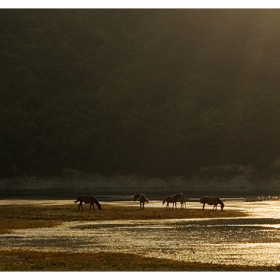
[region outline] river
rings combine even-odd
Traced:
[[[28,250],[53,251],[90,252],[106,251],[137,254],[144,256],[158,258],[165,258],[190,262],[196,262],[218,264],[227,264],[259,266],[269,266],[280,265],[280,201],[276,200],[258,201],[247,202],[229,198],[226,202],[226,210],[235,209],[249,212],[249,216],[244,218],[186,219],[152,220],[123,220],[86,222],[82,221],[66,222],[53,228],[20,229],[8,234],[0,235],[1,249],[24,248]],[[152,201],[148,207],[162,207],[161,201]],[[197,202],[188,202],[188,208],[198,208]],[[53,204],[69,202],[52,200]],[[121,201],[109,201],[103,203],[124,203]],[[134,202],[126,201],[126,206]]]

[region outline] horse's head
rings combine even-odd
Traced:
[[[139,194],[135,194],[134,197],[133,201],[135,202],[139,197]]]
[[[167,204],[170,200],[170,196],[166,196],[164,199],[162,204],[164,205],[166,201]]]
[[[76,201],[73,203],[78,203],[80,201],[80,197],[78,197]]]

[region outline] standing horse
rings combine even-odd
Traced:
[[[166,203],[166,210],[168,206],[170,210],[169,203],[172,203],[172,210],[174,207],[174,205],[176,209],[177,207],[177,202],[181,202],[181,208],[183,208],[183,204],[185,203],[185,209],[186,207],[186,200],[182,193],[180,193],[170,196],[166,196],[163,201],[163,205],[164,205],[166,201],[167,205]]]
[[[213,197],[203,196],[205,197],[201,197],[200,202],[203,203],[203,207],[202,209],[203,211],[206,203],[210,205],[213,205],[213,210],[216,209],[217,211],[217,205],[220,204],[221,206],[221,211],[223,211],[224,205],[224,203],[217,197]]]
[[[146,195],[142,193],[138,194],[135,194],[134,197],[134,202],[137,200],[139,200],[140,204],[140,209],[143,209],[144,211],[144,205],[146,201],[148,204],[149,200],[146,198]]]
[[[186,208],[186,200],[184,196],[183,195],[177,199],[178,200],[176,201],[181,203],[181,207],[182,209],[184,204],[185,206],[185,210]]]
[[[93,196],[90,196],[83,195],[79,196],[77,200],[74,202],[77,203],[79,202],[78,209],[79,211],[80,207],[83,211],[82,203],[89,203],[90,205],[89,209],[90,211],[92,206],[93,210],[95,210],[94,205],[95,203],[100,211],[101,211],[101,206],[97,199]]]
[[[169,207],[170,210],[169,203],[172,203],[172,209],[173,209],[175,204],[174,197],[169,195],[170,196],[166,196],[163,201],[162,204],[164,205],[166,201],[166,209]]]

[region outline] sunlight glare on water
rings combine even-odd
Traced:
[[[280,265],[280,246],[279,201],[241,202],[227,201],[227,208],[237,209],[251,213],[249,217],[242,218],[190,219],[158,220],[128,220],[88,222],[77,221],[73,222],[66,222],[53,228],[41,228],[16,230],[9,234],[0,235],[1,249],[24,248],[28,250],[53,251],[100,252],[105,251],[138,254],[144,256],[194,262],[235,265]],[[188,207],[197,209],[197,203],[189,203]]]

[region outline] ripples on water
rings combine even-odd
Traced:
[[[227,201],[226,209],[236,209],[250,212],[251,216],[247,218],[207,219],[148,220],[128,221],[68,222],[54,228],[43,228],[20,230],[16,230],[11,234],[4,234],[0,236],[0,242],[2,249],[21,248],[51,251],[71,251],[92,252],[105,251],[140,254],[145,256],[195,262],[219,264],[252,265],[280,265],[280,218],[279,214],[280,208],[280,201],[243,202]],[[188,202],[188,208],[198,208],[197,202]],[[162,204],[154,203],[155,207]]]

